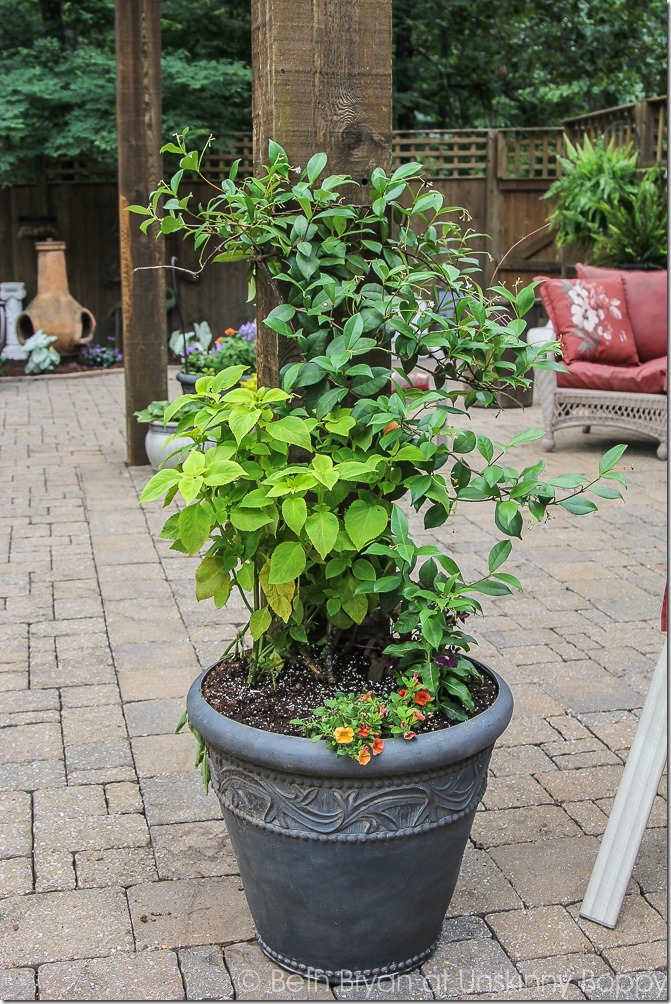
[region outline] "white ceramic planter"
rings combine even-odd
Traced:
[[[169,437],[173,435],[177,427],[177,422],[168,422],[165,427],[162,422],[151,422],[148,427],[145,439],[145,449],[150,463],[155,471],[161,468],[173,468],[182,461],[188,452],[194,445],[193,440],[189,437],[184,436],[168,442]]]

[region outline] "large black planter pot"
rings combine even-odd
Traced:
[[[201,694],[202,675],[192,684],[187,703],[190,722],[206,741],[215,788],[239,864],[242,880],[260,945],[267,955],[285,969],[327,981],[360,980],[406,972],[419,966],[433,951],[453,892],[476,808],[486,787],[488,765],[493,745],[510,721],[513,705],[510,690],[499,676],[476,661],[478,668],[494,677],[500,689],[494,705],[470,721],[410,740],[386,739],[383,753],[363,767],[349,758],[338,758],[321,742],[269,733],[242,725],[213,711]]]

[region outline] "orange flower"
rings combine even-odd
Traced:
[[[421,706],[423,706],[430,702],[431,698],[430,694],[425,690],[420,690],[415,696],[415,702]]]
[[[361,698],[362,701],[371,701],[372,699],[372,691],[370,690],[364,694]]]
[[[406,740],[410,740],[416,737],[416,733],[412,731],[408,731],[404,733],[403,738]]]
[[[361,737],[366,738],[370,733],[370,727],[366,724],[362,724],[359,728],[357,734]]]
[[[228,327],[230,328],[225,329],[225,330],[224,334],[227,336],[231,336],[235,334],[236,332],[234,328]]]
[[[377,755],[382,752],[384,745],[384,741],[379,737],[375,737],[372,744],[372,749],[373,755]]]
[[[415,720],[419,721],[423,721],[426,720],[426,716],[420,711],[419,710],[415,710],[414,712],[414,716]]]
[[[352,742],[354,735],[353,728],[349,727],[337,727],[334,731],[334,735],[338,744],[348,744]]]
[[[406,695],[407,692],[405,688],[402,689],[398,691],[398,695],[402,698]]]
[[[362,765],[366,765],[371,759],[371,755],[368,746],[364,746],[359,753],[357,758],[359,763]]]

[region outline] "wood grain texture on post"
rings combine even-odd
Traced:
[[[117,78],[118,165],[121,275],[126,404],[127,458],[130,465],[147,464],[144,446],[145,428],[137,423],[132,412],[145,408],[152,400],[167,399],[167,335],[165,295],[164,247],[162,238],[157,241],[140,231],[137,218],[126,211],[129,204],[146,204],[149,193],[156,188],[162,174],[161,144],[160,4],[154,0],[116,0],[115,14]]]
[[[328,156],[327,174],[348,173],[360,184],[361,204],[368,204],[370,175],[375,165],[390,170],[392,121],[391,112],[392,88],[391,74],[392,30],[391,0],[311,0],[252,0],[253,133],[255,169],[266,163],[269,139],[279,143],[286,151],[291,165],[304,167],[313,154],[323,150]],[[270,290],[259,280],[257,284],[257,364],[260,385],[277,386],[279,369],[293,357],[294,345],[264,328],[262,321],[275,304]]]

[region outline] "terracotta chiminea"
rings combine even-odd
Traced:
[[[69,293],[65,259],[65,242],[49,241],[35,243],[38,259],[38,293],[26,309],[17,319],[16,328],[19,339],[24,342],[40,329],[56,338],[53,347],[63,356],[75,355],[81,346],[91,340],[96,326],[95,318],[90,311],[82,307]]]

